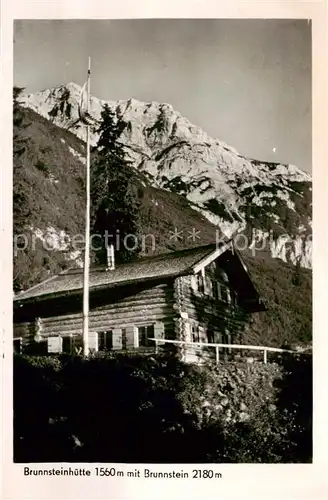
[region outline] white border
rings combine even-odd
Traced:
[[[328,248],[326,232],[327,223],[328,177],[327,173],[325,139],[327,140],[326,114],[327,108],[326,95],[327,75],[326,2],[317,0],[311,2],[292,0],[274,2],[270,0],[249,2],[243,1],[170,0],[80,1],[76,0],[58,1],[2,0],[1,48],[2,67],[1,76],[1,198],[2,202],[1,221],[1,276],[0,285],[2,301],[1,315],[5,333],[3,373],[3,391],[4,405],[2,426],[4,488],[3,497],[7,499],[36,499],[143,498],[229,498],[320,499],[328,496],[327,404],[325,372],[328,363],[327,338],[328,331],[325,310],[327,306],[327,264]],[[220,465],[213,467],[224,475],[224,479],[219,481],[151,480],[58,477],[54,478],[26,477],[22,474],[22,465],[12,464],[12,361],[11,352],[12,322],[12,245],[11,241],[12,213],[12,141],[13,19],[28,19],[83,18],[87,19],[114,18],[154,18],[305,18],[312,19],[313,49],[313,180],[314,208],[313,214],[314,240],[314,271],[313,292],[314,298],[315,410],[314,417],[314,465]],[[154,470],[172,470],[173,465],[155,466],[148,467]],[[178,464],[175,469],[191,470],[194,466],[182,466]],[[119,468],[133,468],[119,464]],[[97,464],[89,464],[93,469]]]

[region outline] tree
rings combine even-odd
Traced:
[[[25,176],[24,154],[27,146],[27,138],[25,135],[25,129],[30,125],[26,120],[25,110],[19,104],[18,99],[24,88],[14,87],[13,92],[13,235],[14,239],[13,244],[14,258],[13,256],[14,276],[14,281],[13,286],[15,291],[21,289],[20,285],[22,278],[22,274],[27,268],[25,263],[21,261],[26,260],[26,255],[21,250],[17,255],[17,248],[14,246],[19,247],[19,240],[18,235],[25,232],[26,221],[30,214],[30,209],[28,201],[28,195]]]
[[[19,105],[18,99],[25,88],[15,87],[13,89],[13,152],[14,156],[18,157],[22,155],[25,151],[26,138],[24,138],[22,133],[24,129],[30,125],[26,121],[25,113],[23,108]]]
[[[95,261],[102,264],[106,263],[105,231],[109,233],[108,242],[113,244],[116,252],[116,261],[123,263],[135,258],[140,250],[138,239],[139,215],[138,216],[139,207],[138,192],[135,180],[136,176],[130,163],[126,160],[123,145],[119,140],[125,126],[124,122],[117,122],[114,114],[106,103],[102,111],[99,128],[95,131],[100,134],[97,145],[93,151],[94,159],[92,163],[91,170],[92,232],[101,236],[102,245],[96,244],[102,247],[95,255]]]
[[[300,261],[302,259],[299,257],[298,256],[296,262],[295,266],[294,271],[292,278],[292,282],[294,286],[300,286],[302,283],[302,269]]]

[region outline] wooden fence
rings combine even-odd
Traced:
[[[262,346],[245,345],[235,344],[206,343],[202,342],[188,342],[184,341],[163,339],[155,338],[150,338],[148,339],[155,342],[155,352],[158,353],[159,344],[166,344],[164,343],[186,346],[206,348],[211,348],[215,349],[215,354],[216,364],[218,364],[220,360],[220,348],[225,350],[229,349],[261,351],[263,352],[263,361],[266,365],[268,358],[268,352],[285,353],[290,353],[295,355],[306,354],[310,354],[305,352],[278,348]]]

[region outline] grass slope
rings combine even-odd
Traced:
[[[253,280],[265,303],[267,311],[259,313],[253,315],[245,337],[247,343],[255,345],[271,345],[281,347],[289,346],[294,347],[311,344],[312,338],[312,274],[310,270],[298,268],[277,259],[273,259],[267,254],[258,252],[254,257],[248,251],[244,251],[243,257]]]

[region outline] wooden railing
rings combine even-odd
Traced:
[[[307,353],[291,350],[271,347],[247,345],[233,344],[208,343],[204,342],[190,342],[175,340],[164,339],[154,338],[147,339],[155,342],[155,352],[158,353],[158,347],[160,343],[164,344],[166,343],[171,344],[188,346],[206,348],[215,348],[215,354],[216,364],[218,364],[220,360],[220,349],[231,349],[257,351],[263,351],[263,361],[266,365],[268,357],[268,352],[285,353],[289,353],[297,355],[302,354],[310,354]]]

